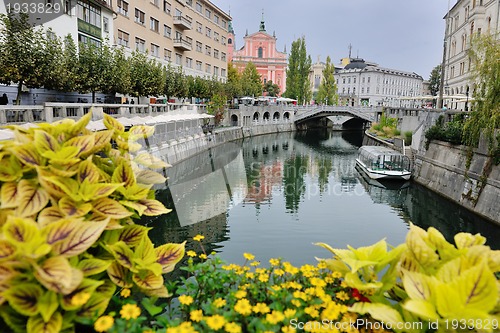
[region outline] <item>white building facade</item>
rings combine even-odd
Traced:
[[[471,61],[468,54],[472,37],[483,34],[491,34],[499,38],[499,26],[500,4],[498,0],[458,0],[444,18],[446,20],[445,41],[444,74],[444,102],[449,108],[463,110],[468,110],[470,106],[468,102],[472,94],[471,75]]]

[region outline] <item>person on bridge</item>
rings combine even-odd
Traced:
[[[0,105],[7,105],[8,103],[8,98],[5,92],[0,98]]]

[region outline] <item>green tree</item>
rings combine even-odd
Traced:
[[[16,102],[20,104],[22,87],[24,85],[31,88],[38,88],[52,85],[57,77],[54,71],[58,64],[52,59],[61,59],[62,49],[60,41],[49,32],[50,37],[40,28],[35,28],[29,24],[27,15],[23,14],[19,15],[20,16],[0,14],[0,83],[7,84],[16,83],[18,87]]]
[[[318,102],[323,103],[323,102],[328,105],[337,105],[338,103],[337,85],[334,76],[335,68],[331,61],[331,58],[328,56],[326,60],[325,68],[323,70],[322,75],[323,73],[323,78],[318,90],[317,97],[316,97]]]
[[[234,66],[232,62],[229,62],[227,66],[227,81],[224,87],[225,89],[226,94],[228,98],[233,99],[242,95],[241,76],[238,71],[236,67]]]
[[[490,153],[494,148],[494,134],[496,129],[500,128],[500,42],[491,35],[473,37],[471,47],[469,51],[469,55],[473,65],[472,74],[473,85],[471,89],[473,98],[472,107],[473,112],[471,112],[464,127],[465,141],[471,147],[477,145],[483,132],[489,142]]]
[[[117,93],[126,94],[130,94],[132,86],[131,69],[131,65],[125,54],[123,47],[119,48],[115,48],[112,53],[112,70],[111,74],[112,78],[109,84],[108,92],[113,94]]]
[[[92,102],[95,103],[95,93],[97,92],[106,91],[108,85],[110,81],[112,64],[109,47],[106,45],[89,42],[85,44],[80,42],[79,47],[79,62],[78,83],[79,91],[83,93],[90,92],[92,93]]]
[[[432,96],[437,96],[440,90],[441,72],[442,68],[440,64],[433,68],[433,69],[430,74],[429,81],[429,86],[430,92]]]
[[[248,62],[242,74],[241,79],[242,90],[242,94],[246,96],[260,96],[262,93],[262,87],[261,78],[255,66],[252,62]]]
[[[287,89],[284,95],[289,98],[297,99],[299,104],[309,102],[312,96],[312,92],[309,81],[309,74],[312,63],[311,57],[307,55],[305,37],[301,37],[292,43],[291,51],[288,63],[287,76]]]
[[[64,37],[63,44],[64,48],[61,67],[59,85],[59,90],[66,92],[78,91],[78,72],[79,68],[78,51],[75,43],[71,35],[69,34]]]
[[[278,95],[280,91],[280,89],[278,85],[272,82],[272,80],[268,80],[264,85],[263,90],[268,93],[268,96],[273,96],[273,97]]]
[[[157,96],[164,93],[165,79],[165,75],[163,67],[159,63],[152,59],[149,59],[146,53],[135,51],[130,59],[131,87],[131,94],[137,97],[144,96]]]
[[[207,106],[207,110],[208,114],[213,115],[214,115],[214,117],[215,125],[219,125],[222,121],[224,118],[224,114],[226,101],[226,97],[223,94],[217,93],[212,96],[212,97],[210,101]]]
[[[174,68],[169,64],[166,69],[165,77],[164,94],[169,100],[172,97],[183,98],[187,97],[190,93],[189,87],[185,76],[183,72],[182,67],[179,66]]]

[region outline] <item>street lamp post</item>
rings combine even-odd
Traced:
[[[468,111],[468,107],[469,91],[469,86],[467,86],[466,89],[466,98],[465,111]]]

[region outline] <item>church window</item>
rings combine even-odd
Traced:
[[[258,58],[263,58],[263,48],[261,47],[259,47],[258,52]]]

